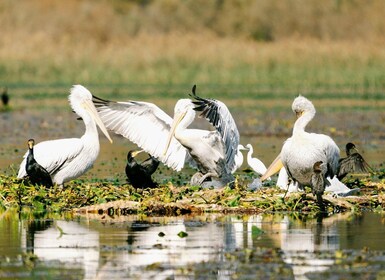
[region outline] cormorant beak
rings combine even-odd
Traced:
[[[166,146],[163,152],[163,155],[166,155],[170,145],[172,139],[175,133],[176,128],[178,125],[182,120],[185,117],[186,113],[187,112],[181,112],[183,113],[178,113],[174,115],[174,119],[172,125],[170,129],[170,133],[168,138]]]
[[[106,128],[104,124],[100,118],[94,105],[91,100],[87,100],[82,103],[82,104],[85,110],[87,110],[90,115],[94,120],[108,140],[112,143],[113,141],[108,133]]]
[[[30,139],[29,141],[28,139],[28,145],[29,149],[32,149],[34,145],[34,140]]]
[[[281,161],[281,156],[280,153],[267,169],[265,173],[260,179],[262,181],[263,181],[280,171],[280,170],[283,166],[282,159]]]
[[[140,150],[132,152],[132,157],[135,157],[139,154],[145,150]]]

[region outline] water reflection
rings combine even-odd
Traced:
[[[366,246],[373,246],[377,250],[385,250],[385,246],[382,241],[385,231],[381,214],[365,213],[363,215],[341,214],[319,220],[304,221],[289,215],[263,215],[241,216],[207,215],[196,217],[185,216],[177,217],[148,217],[132,216],[109,219],[105,216],[103,220],[92,217],[68,220],[50,219],[22,220],[17,215],[0,218],[0,256],[4,257],[19,252],[31,252],[38,256],[39,260],[49,263],[58,260],[66,267],[76,266],[81,268],[83,279],[102,279],[109,278],[120,279],[135,278],[139,279],[148,278],[164,279],[168,277],[186,279],[202,274],[211,277],[230,280],[235,272],[239,276],[245,276],[244,265],[237,260],[228,257],[228,253],[233,253],[243,249],[254,253],[263,248],[280,248],[280,261],[275,261],[277,266],[281,262],[293,272],[286,278],[307,279],[307,272],[327,271],[335,262],[334,252],[343,249],[361,249]],[[202,271],[196,271],[205,263],[211,263],[211,267]],[[252,268],[259,269],[260,265],[266,265],[265,261],[253,264]],[[181,232],[187,233],[187,237],[180,237]],[[325,256],[322,252],[332,252]],[[0,261],[0,271],[4,269]],[[363,238],[357,237],[358,232]]]

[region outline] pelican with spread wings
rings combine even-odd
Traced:
[[[123,136],[172,169],[179,171],[184,167],[186,162],[191,162],[198,168],[201,175],[196,182],[201,185],[208,180],[219,182],[222,186],[228,184],[234,179],[231,173],[235,165],[235,158],[239,142],[239,133],[234,120],[226,105],[219,100],[202,98],[196,95],[196,86],[194,85],[192,90],[191,99],[179,99],[175,106],[173,118],[167,114],[154,104],[146,102],[136,101],[116,102],[102,99],[94,95],[94,103],[101,118],[107,128],[112,131]],[[196,112],[200,112],[199,116],[205,118],[216,128],[212,131],[188,128],[196,116]]]

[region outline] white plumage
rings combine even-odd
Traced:
[[[204,175],[216,177],[229,174],[236,164],[234,159],[239,141],[239,134],[234,121],[226,106],[222,102],[211,99],[204,99],[195,95],[195,85],[193,91],[195,101],[188,99],[180,99],[175,106],[173,119],[154,104],[146,102],[133,101],[123,102],[115,102],[101,99],[94,96],[94,102],[101,117],[107,128],[123,136],[136,144],[148,153],[176,171],[180,171],[184,166],[185,162],[191,162],[193,157],[194,163]],[[201,116],[205,117],[217,129],[213,131],[186,128],[195,120],[196,111],[202,111]]]
[[[246,147],[249,150],[247,156],[247,162],[248,164],[257,174],[262,175],[267,171],[266,167],[262,161],[257,158],[253,158],[252,156],[253,152],[253,148],[251,144],[247,144]]]
[[[286,140],[283,146],[280,154],[269,167],[265,174],[260,178],[263,180],[277,172],[282,166],[282,162],[286,169],[288,176],[301,185],[311,185],[311,177],[313,173],[313,167],[314,163],[321,161],[327,165],[327,171],[325,176],[333,178],[337,171],[339,158],[339,148],[329,136],[323,134],[309,133],[305,131],[306,125],[312,120],[315,115],[316,111],[312,103],[302,95],[293,100],[292,109],[296,114],[298,118],[294,125],[292,137]]]
[[[84,87],[80,85],[75,85],[71,90],[69,97],[69,103],[76,114],[83,119],[86,130],[84,135],[80,138],[73,138],[53,140],[41,142],[34,146],[34,155],[37,162],[47,170],[50,174],[54,183],[61,185],[80,176],[90,169],[98,156],[100,148],[99,143],[98,132],[96,127],[96,123],[109,140],[112,141],[95,108],[92,102],[92,94]],[[24,159],[20,165],[18,175],[18,179],[27,176],[25,168],[27,152],[24,156]]]
[[[314,163],[321,161],[327,165],[327,171],[325,175],[332,177],[337,174],[340,150],[333,140],[328,136],[323,134],[309,133],[305,131],[306,126],[314,117],[316,112],[315,108],[311,102],[303,96],[299,96],[293,101],[292,108],[293,112],[295,112],[298,118],[294,125],[292,137],[286,140],[282,148],[281,155],[282,161],[290,177],[302,185],[311,185],[311,176],[313,172],[313,167]]]
[[[247,150],[243,145],[239,144],[237,149],[237,153],[236,153],[234,161],[235,161],[235,165],[231,173],[235,173],[236,171],[237,170],[242,166],[244,159],[242,152],[243,150]]]

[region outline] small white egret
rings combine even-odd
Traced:
[[[239,144],[237,150],[237,152],[235,156],[235,165],[231,173],[235,173],[236,171],[237,170],[242,166],[244,159],[242,152],[243,150],[247,150],[243,145]]]
[[[37,162],[48,171],[51,176],[54,183],[61,185],[80,176],[90,169],[98,156],[100,148],[97,128],[96,123],[112,144],[112,140],[109,135],[92,102],[92,94],[84,87],[80,85],[75,85],[71,90],[69,97],[69,102],[73,110],[84,122],[86,131],[81,138],[74,138],[51,140],[38,143],[34,148],[34,156]],[[26,176],[26,162],[27,152],[20,166],[18,174],[18,178],[22,178]]]
[[[247,144],[246,147],[249,150],[247,154],[247,162],[248,164],[257,174],[262,175],[267,171],[266,167],[262,161],[257,158],[253,157],[255,158],[252,157],[253,152],[253,148],[251,144]]]

